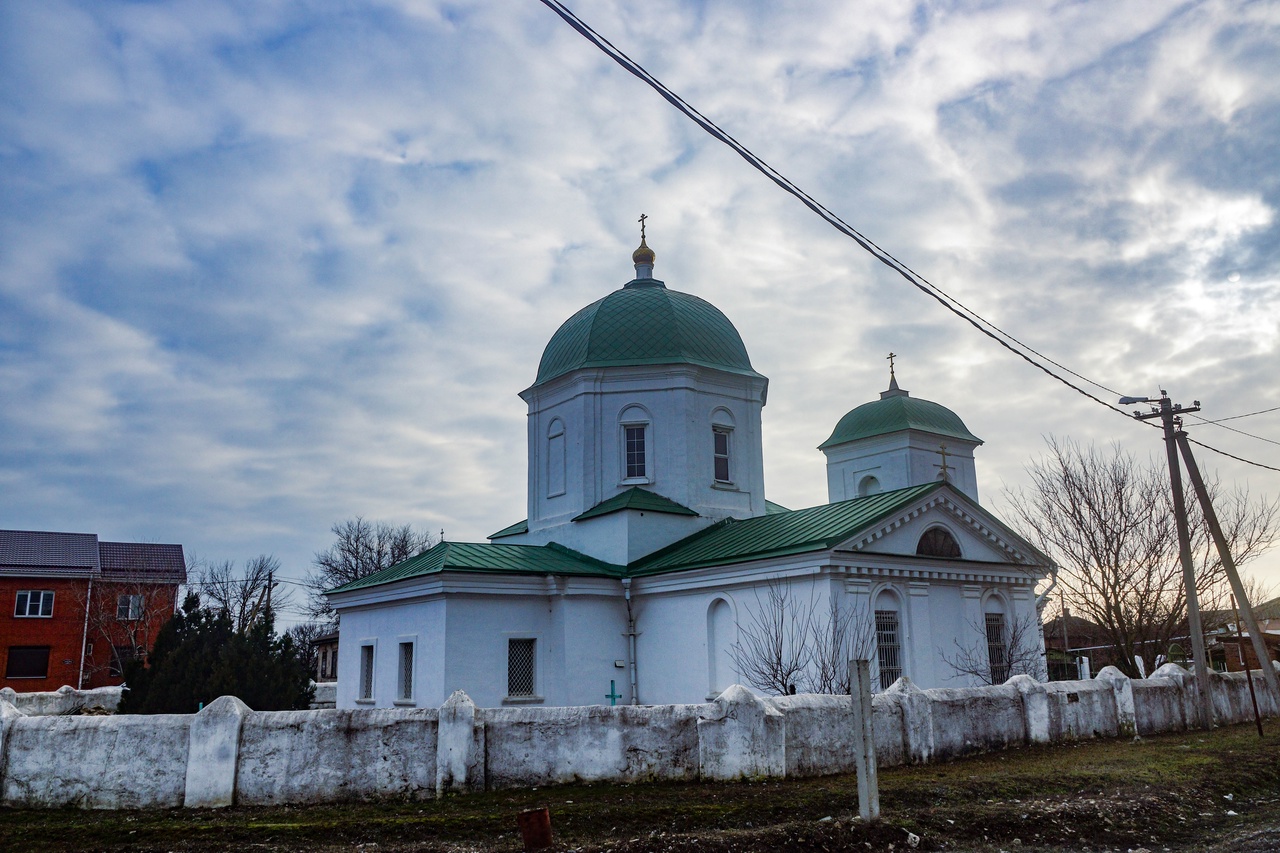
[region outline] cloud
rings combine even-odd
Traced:
[[[0,477],[5,525],[174,542],[218,560],[275,551],[295,577],[328,541],[330,523],[359,513],[475,539],[524,516],[524,406],[515,394],[532,381],[541,349],[564,318],[628,280],[638,214],[647,213],[661,279],[720,305],[741,331],[756,367],[772,378],[764,429],[769,497],[794,507],[825,500],[822,456],[814,449],[844,412],[881,391],[890,349],[905,388],[954,408],[987,443],[978,453],[983,498],[992,501],[1051,432],[1157,450],[1150,436],[999,350],[840,237],[536,4],[385,3],[365,7],[94,3],[9,4],[0,14]],[[1277,12],[1256,4],[866,4],[809,8],[668,1],[650,4],[583,3],[576,11],[703,111],[865,233],[989,318],[1068,366],[1129,394],[1166,386],[1220,416],[1280,404],[1276,387],[1280,85],[1271,71]],[[1275,465],[1270,445],[1202,429],[1201,438]],[[1274,494],[1275,477],[1216,458],[1203,463]],[[1276,421],[1243,424],[1273,435]]]

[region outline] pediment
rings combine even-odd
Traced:
[[[837,546],[837,550],[906,556],[916,556],[919,540],[930,527],[939,526],[949,532],[959,546],[962,561],[990,562],[1021,565],[1049,565],[1051,560],[992,514],[950,488],[944,488],[865,529]]]

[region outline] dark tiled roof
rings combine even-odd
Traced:
[[[0,530],[0,570],[7,574],[13,574],[25,571],[90,575],[98,573],[100,564],[97,538],[95,534],[65,533],[33,531]]]
[[[99,546],[100,560],[104,580],[111,577],[152,580],[159,582],[185,583],[186,579],[185,561],[181,544],[169,544],[100,542]]]
[[[639,487],[632,487],[618,495],[601,502],[575,517],[572,521],[580,521],[624,510],[637,510],[691,516],[698,516],[697,512],[670,499]]]

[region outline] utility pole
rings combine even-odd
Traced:
[[[1203,513],[1233,591],[1235,601],[1240,605],[1240,615],[1245,623],[1266,684],[1272,692],[1274,698],[1280,701],[1280,685],[1266,649],[1262,634],[1242,583],[1206,487],[1190,448],[1186,433],[1178,430],[1175,437],[1187,467],[1190,480],[1202,507]],[[1246,673],[1252,691],[1252,677],[1246,668]]]
[[[1161,419],[1166,446],[1179,548],[1186,595],[1189,632],[1192,644],[1200,723],[1203,728],[1210,729],[1215,725],[1206,651],[1198,602],[1183,488],[1179,463],[1176,436],[1182,425],[1181,414],[1200,411],[1198,400],[1190,409],[1172,403],[1166,391],[1162,389],[1158,408],[1146,414],[1135,413],[1135,418],[1142,420]],[[1151,401],[1147,398],[1122,397],[1120,401],[1122,405]]]

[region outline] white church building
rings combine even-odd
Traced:
[[[792,511],[765,500],[761,427],[769,380],[754,370],[740,335],[721,311],[699,297],[668,288],[653,276],[654,254],[643,237],[633,256],[636,278],[569,317],[545,346],[534,383],[520,395],[528,407],[528,518],[492,534],[486,543],[443,542],[415,558],[327,593],[340,619],[337,707],[438,706],[461,688],[480,706],[705,702],[733,683],[751,684],[758,668],[780,675],[775,691],[813,689],[822,679],[820,662],[862,651],[881,687],[904,675],[922,687],[960,687],[1007,675],[1019,641],[1043,653],[1034,586],[1049,573],[1049,559],[979,504],[973,451],[982,443],[951,410],[901,391],[891,373],[889,389],[845,415],[820,447],[827,460],[829,503]]]

